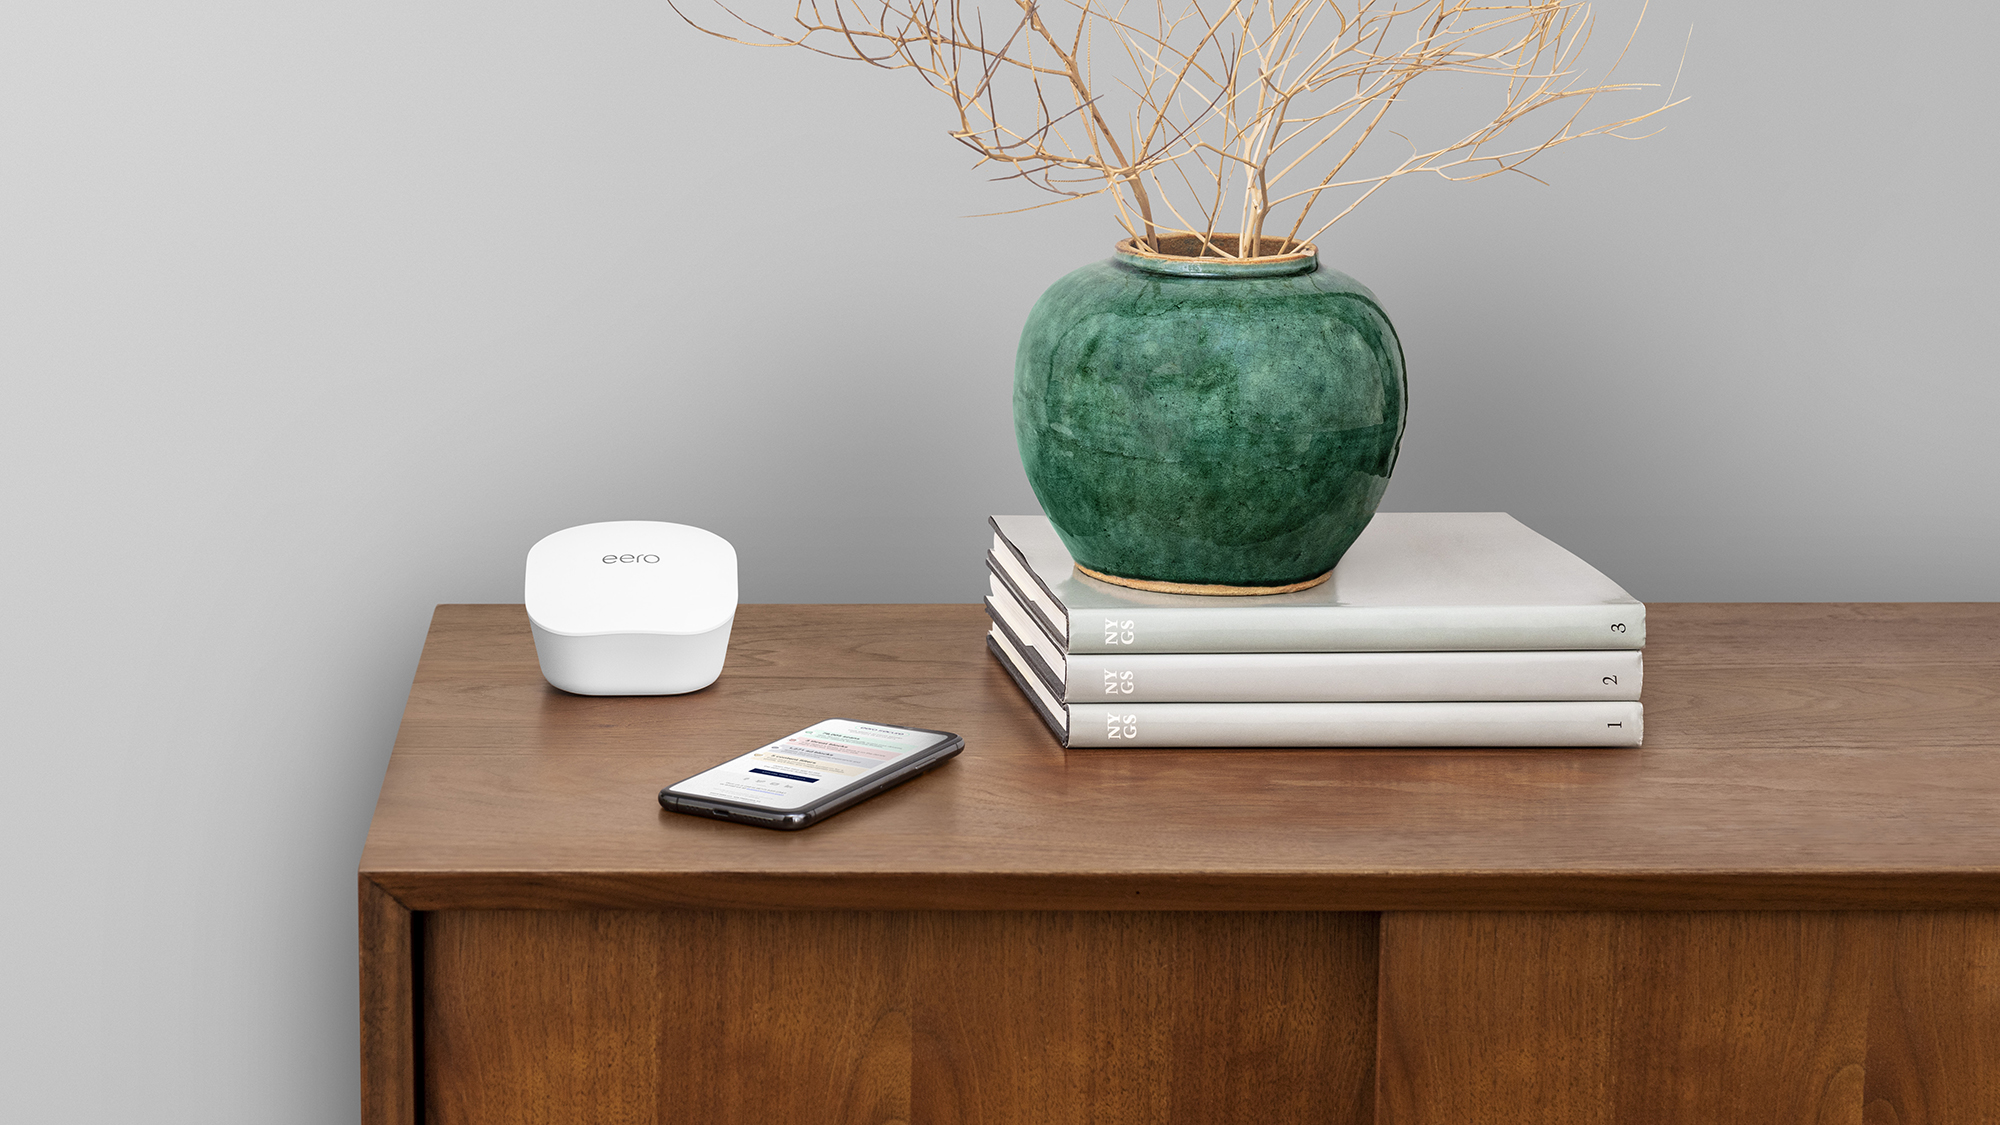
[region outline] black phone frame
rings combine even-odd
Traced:
[[[963,738],[952,732],[887,723],[830,717],[819,722],[841,721],[945,736],[945,740],[912,755],[891,772],[864,785],[838,789],[804,808],[783,812],[736,802],[671,793],[671,788],[716,767],[707,767],[660,790],[658,800],[667,811],[786,831],[801,830],[927,772],[964,750]],[[722,765],[745,755],[739,754],[715,765]],[[811,729],[814,724],[796,733]]]

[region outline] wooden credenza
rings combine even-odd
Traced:
[[[1643,750],[1063,751],[984,650],[979,606],[743,606],[722,680],[691,697],[603,699],[563,695],[543,683],[519,606],[440,606],[430,631],[359,869],[364,1120],[373,1125],[524,1122],[1049,1123],[1943,1123],[2000,1122],[2000,604],[1650,606]],[[958,731],[968,748],[953,764],[804,832],[782,833],[661,812],[660,786],[822,718],[841,716]]]

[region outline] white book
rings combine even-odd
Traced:
[[[995,536],[988,564],[1066,653],[1468,651],[1638,649],[1644,644],[1645,607],[1589,564],[1504,513],[1378,513],[1323,584],[1295,593],[1244,597],[1189,596],[1140,591],[1081,576],[1045,516],[991,516]]]
[[[1634,649],[1441,652],[1177,653],[1068,654],[1061,649],[995,575],[986,605],[991,619],[1023,657],[1028,669],[1063,703],[1262,702],[1362,702],[1640,700],[1643,653]]]
[[[1025,658],[996,624],[989,631],[987,644],[1064,747],[1072,748],[1266,747],[1397,748],[1434,747],[1630,747],[1642,744],[1643,708],[1638,701],[1471,702],[1066,703],[1056,698],[1032,671],[1025,671]]]

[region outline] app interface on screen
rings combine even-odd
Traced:
[[[909,755],[944,742],[948,735],[841,720],[827,720],[669,787],[671,793],[733,801],[778,810],[795,810],[898,764]]]

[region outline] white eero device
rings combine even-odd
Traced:
[[[548,682],[561,690],[582,695],[657,695],[693,692],[714,683],[722,668],[738,598],[737,559],[733,547],[718,535],[692,526],[656,521],[612,521],[571,527],[543,538],[530,549],[526,560],[525,600],[541,669]]]

